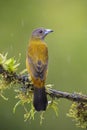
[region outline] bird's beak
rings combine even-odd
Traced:
[[[50,33],[54,31],[50,29],[46,29],[45,31],[45,35],[49,34]]]

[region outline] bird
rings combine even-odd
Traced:
[[[45,111],[47,107],[48,103],[45,87],[46,77],[47,79],[48,65],[48,48],[46,42],[44,40],[47,35],[48,34],[54,31],[50,29],[46,29],[42,27],[38,28],[33,30],[29,41],[26,57],[26,67],[29,74],[32,80],[34,92],[33,101],[33,105],[36,111]]]

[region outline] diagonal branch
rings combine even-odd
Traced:
[[[48,94],[53,97],[60,98],[64,98],[72,101],[81,102],[87,102],[87,95],[85,95],[78,93],[70,93],[66,92],[58,91],[54,89],[50,89],[47,91],[50,91],[46,93]],[[51,94],[49,94],[49,93],[50,93]]]
[[[4,76],[3,77],[6,81],[13,82],[14,80],[14,83],[18,83],[23,85],[23,87],[27,89],[27,88],[31,88],[32,92],[33,90],[33,85],[31,81],[29,80],[28,76],[24,75],[20,75],[16,73],[12,72],[10,72],[4,69],[2,65],[0,65],[0,74]],[[79,102],[87,102],[87,95],[85,95],[77,93],[71,93],[59,91],[56,90],[51,88],[46,88],[46,92],[50,97],[55,98],[59,98],[57,99],[62,98],[64,98],[72,101]]]

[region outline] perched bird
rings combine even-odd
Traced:
[[[47,98],[47,96],[45,90],[45,83],[47,74],[48,66],[48,50],[47,45],[44,41],[45,36],[50,33],[53,32],[53,31],[49,29],[45,29],[41,27],[42,28],[40,28],[33,30],[31,37],[29,41],[28,49],[27,51],[26,62],[26,66],[29,73],[31,77],[33,84],[34,89],[34,93],[33,104],[37,112],[38,111],[45,111],[48,103]]]

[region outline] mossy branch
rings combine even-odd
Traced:
[[[62,98],[64,98],[72,101],[79,102],[87,102],[87,96],[85,95],[83,95],[79,93],[70,93],[56,90],[49,87],[50,86],[52,85],[46,85],[46,93],[53,98],[59,98],[57,99]],[[24,89],[31,88],[32,92],[33,90],[33,85],[31,81],[30,79],[29,81],[29,76],[27,75],[20,75],[19,73],[19,75],[15,73],[10,72],[4,69],[2,65],[0,65],[0,75],[1,73],[4,77],[6,81],[13,81],[17,83],[22,84]]]
[[[11,58],[7,59],[7,54],[4,55],[0,54],[0,94],[3,98],[7,100],[8,99],[3,96],[4,89],[5,90],[11,86],[15,85],[18,87],[16,88],[15,89],[16,94],[17,93],[15,97],[16,99],[17,97],[18,101],[14,107],[13,110],[14,113],[18,105],[22,105],[23,106],[25,111],[24,118],[25,121],[29,119],[32,120],[30,119],[34,120],[34,116],[37,112],[35,110],[33,106],[33,84],[31,79],[29,75],[23,72],[26,72],[24,71],[20,72],[22,73],[17,74],[17,70],[19,65],[20,64],[16,62],[15,58]],[[77,123],[77,125],[83,128],[87,128],[87,95],[84,95],[80,93],[71,93],[59,91],[52,88],[52,84],[49,84],[45,86],[46,88],[46,92],[49,97],[50,97],[51,101],[48,101],[48,105],[47,110],[50,108],[52,108],[55,112],[58,117],[58,105],[56,100],[55,102],[55,99],[64,98],[73,102],[68,114],[67,114],[68,116],[73,118]],[[42,121],[44,118],[44,113],[46,112],[42,112],[40,116],[40,123],[42,123]],[[28,108],[27,106],[26,108],[26,104],[29,104]]]

